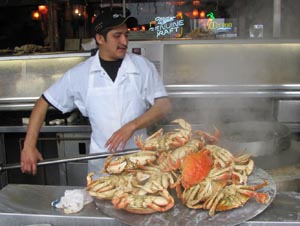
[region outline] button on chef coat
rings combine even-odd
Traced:
[[[127,53],[119,69],[115,82],[112,81],[100,64],[98,51],[97,54],[67,71],[60,79],[44,92],[45,98],[55,107],[64,113],[72,111],[77,107],[83,115],[89,117],[92,129],[90,149],[90,153],[103,152],[107,151],[104,145],[111,135],[123,125],[141,115],[147,110],[148,105],[154,104],[154,99],[168,95],[164,87],[161,79],[153,63],[142,56],[130,53]],[[125,148],[136,148],[132,135]],[[134,135],[141,134],[145,134],[145,129],[136,131]]]

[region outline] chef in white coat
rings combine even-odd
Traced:
[[[133,139],[134,135],[146,134],[146,127],[158,121],[171,110],[171,105],[162,81],[153,63],[142,56],[127,52],[128,40],[128,17],[123,17],[122,8],[108,7],[102,8],[94,23],[95,40],[98,46],[98,51],[95,55],[67,71],[61,78],[45,91],[37,101],[31,114],[23,148],[21,154],[21,169],[22,173],[36,174],[37,170],[36,162],[43,160],[42,156],[36,147],[39,132],[45,118],[47,110],[50,105],[64,113],[73,111],[77,107],[83,115],[88,117],[92,128],[90,153],[109,152],[114,152],[136,147]],[[103,166],[103,159],[89,160],[88,172],[100,173]]]

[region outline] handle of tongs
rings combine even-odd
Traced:
[[[38,166],[42,166],[56,164],[60,164],[70,162],[74,162],[79,161],[96,159],[101,158],[105,158],[112,155],[117,156],[118,156],[135,153],[141,150],[139,149],[126,149],[126,150],[118,152],[110,153],[107,152],[103,153],[97,153],[85,155],[81,155],[73,157],[69,157],[57,159],[50,159],[38,162],[37,165]],[[20,164],[7,164],[9,165],[1,166],[0,167],[0,172],[7,170],[16,169],[21,167]]]

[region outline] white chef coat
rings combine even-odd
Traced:
[[[111,135],[123,125],[141,115],[147,110],[149,104],[152,105],[155,99],[160,97],[168,96],[161,79],[153,63],[142,56],[130,53],[127,53],[119,69],[115,82],[112,81],[100,64],[98,51],[97,54],[67,71],[60,79],[44,92],[45,98],[55,107],[64,113],[72,111],[77,107],[83,115],[89,117],[92,129],[90,149],[90,153],[105,152],[107,151],[104,145]],[[126,148],[135,148],[133,137],[127,143]],[[145,129],[136,131],[134,135],[146,133]]]

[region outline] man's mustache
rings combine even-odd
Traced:
[[[126,45],[122,45],[117,47],[119,49],[125,49],[123,48],[127,49],[129,47]]]

